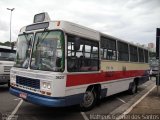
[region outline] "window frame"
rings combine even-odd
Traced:
[[[130,56],[129,56],[129,46],[128,43],[125,42],[122,42],[122,41],[117,41],[117,47],[119,48],[117,50],[118,51],[118,61],[125,61],[125,62],[129,62],[129,58]],[[127,57],[126,57],[127,59],[124,59],[124,57],[122,57],[127,55]],[[120,45],[122,46],[120,47]],[[126,49],[125,51],[124,49]],[[125,47],[127,47],[125,48]],[[125,46],[126,45],[126,46]],[[122,49],[123,48],[123,49]]]
[[[131,45],[131,44],[129,45],[129,53],[130,53],[130,62],[138,62],[138,47],[137,46]],[[131,56],[133,56],[134,57],[134,59],[131,59]],[[136,55],[136,58],[135,58]],[[131,49],[132,48],[132,50]],[[135,49],[137,49],[135,50]],[[135,52],[136,51],[136,53]],[[133,49],[134,49],[134,50]],[[132,51],[132,52],[131,52]],[[134,51],[134,52],[133,51]]]
[[[145,61],[144,53],[144,49],[139,47],[138,48],[138,53],[139,61],[140,63],[144,63]]]
[[[95,40],[83,37],[81,37],[77,35],[69,34],[67,32],[66,36],[67,34],[67,49],[66,47],[67,51],[66,53],[67,55],[66,54],[67,60],[67,71],[70,72],[75,72],[73,73],[78,72],[96,72],[100,70],[100,55],[99,53],[100,49],[100,45],[99,47],[100,42]],[[85,62],[86,61],[90,64],[89,67],[92,67],[92,61],[94,64],[95,60],[97,62],[95,66],[93,66],[98,68],[95,70],[89,70],[91,69],[85,70],[80,70],[80,67],[77,67],[77,70],[75,67],[75,71],[68,67],[69,62],[68,62],[70,58],[71,58],[73,57],[73,59],[77,59],[78,62],[80,58],[81,59]],[[81,50],[75,51],[73,46],[72,48],[71,46],[71,48],[69,51],[68,47],[68,43],[71,42],[71,45],[74,45],[73,42],[75,39],[73,39],[77,37],[80,38],[82,47],[82,51]],[[92,58],[91,56],[97,53],[93,53],[93,47],[96,47],[98,49],[97,54],[97,58]],[[91,47],[90,52],[87,51],[86,53],[86,45],[92,46]],[[82,52],[82,55],[83,56],[77,56],[76,53],[78,52]],[[85,57],[85,54],[88,53],[90,54],[89,57]],[[70,55],[72,55],[72,56],[68,56],[69,52],[71,52]],[[69,36],[72,40],[69,41]],[[71,54],[73,53],[72,52],[77,52],[75,53]],[[90,61],[91,63],[88,62]],[[84,52],[83,50],[84,48]],[[83,67],[82,65],[81,67]],[[87,68],[87,65],[86,66]]]
[[[60,61],[64,62],[62,64],[62,70],[61,71],[57,71],[45,70],[40,70],[42,71],[57,72],[61,72],[61,73],[65,71],[65,34],[63,30],[57,29],[52,30],[54,29],[50,30],[45,30],[47,31],[42,30],[36,31],[34,34],[33,40],[32,47],[30,55],[29,68],[33,70],[37,70],[38,69],[33,69],[31,66],[33,54],[34,48],[34,46],[36,43],[35,39],[37,34],[39,33],[46,32],[52,32],[57,31],[61,32],[61,33],[63,36],[63,43],[61,44],[62,54],[62,60]]]
[[[101,53],[101,59],[104,60],[111,60],[116,61],[117,59],[117,40],[107,37],[103,36],[101,36],[101,41],[100,39],[101,43],[100,45],[101,51],[100,55]],[[113,55],[108,55],[109,53],[109,52]]]
[[[146,63],[149,63],[149,51],[145,49],[144,50],[144,60],[145,58],[144,62]],[[147,56],[146,57],[146,55],[147,55]],[[146,60],[146,58],[147,58],[147,59]]]

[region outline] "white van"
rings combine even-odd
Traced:
[[[9,85],[10,75],[10,70],[14,63],[14,59],[15,57],[16,51],[15,49],[11,49],[11,47],[3,46],[0,45],[0,85],[7,84]]]

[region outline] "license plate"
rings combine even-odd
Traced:
[[[20,93],[19,96],[20,97],[24,99],[28,98],[27,97],[27,94],[25,93]]]

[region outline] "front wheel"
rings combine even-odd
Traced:
[[[82,103],[80,103],[81,112],[82,111],[86,111],[90,110],[95,106],[97,99],[97,95],[95,91],[94,90],[92,91],[87,90],[84,95]]]

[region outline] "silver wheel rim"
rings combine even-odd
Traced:
[[[82,106],[86,108],[91,106],[93,104],[94,100],[94,95],[91,91],[87,91],[84,95],[83,99]]]

